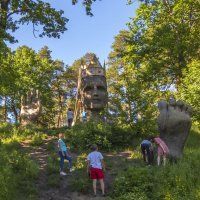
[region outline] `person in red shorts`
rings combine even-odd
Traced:
[[[93,144],[91,147],[92,152],[88,154],[87,159],[87,173],[89,173],[91,178],[93,182],[93,190],[95,198],[96,196],[96,185],[98,179],[100,182],[102,192],[102,196],[105,196],[104,187],[104,179],[105,165],[102,154],[99,151],[98,153],[98,148],[96,144]]]

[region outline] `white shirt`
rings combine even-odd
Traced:
[[[87,160],[90,161],[90,165],[93,169],[94,168],[102,169],[101,159],[102,161],[103,157],[102,154],[100,152],[94,151],[88,154],[90,155],[87,156]]]

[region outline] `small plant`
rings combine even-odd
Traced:
[[[47,135],[45,134],[43,134],[36,132],[33,136],[32,138],[31,145],[36,146],[38,146],[42,144],[44,139],[45,139]]]
[[[48,152],[52,152],[57,150],[56,147],[55,143],[53,142],[55,141],[51,141],[47,144],[47,148]]]
[[[82,154],[79,156],[78,155],[77,161],[75,167],[76,169],[80,169],[85,168],[86,170],[86,161],[87,155],[84,153]]]
[[[91,187],[91,182],[87,176],[86,175],[84,176],[80,177],[82,178],[77,178],[73,180],[72,185],[73,190],[78,192],[81,193],[86,194],[90,191]]]
[[[58,157],[56,153],[52,154],[50,157],[49,155],[47,166],[47,172],[49,175],[53,174],[57,174],[59,171],[59,164]]]

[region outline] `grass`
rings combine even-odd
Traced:
[[[0,169],[0,199],[8,200],[13,199],[17,196],[21,200],[25,199],[27,200],[31,199],[33,200],[37,199],[37,192],[35,188],[35,180],[37,179],[39,170],[38,165],[31,159],[29,155],[27,155],[22,151],[20,143],[28,137],[30,138],[34,133],[30,131],[23,130],[26,134],[24,135],[21,134],[22,130],[18,129],[16,127],[9,124],[3,124],[0,128],[0,135],[1,139],[0,148],[0,164],[1,162]],[[28,135],[27,133],[28,131],[31,135]]]
[[[110,188],[106,191],[108,195],[107,200],[111,199],[120,200],[130,199],[149,200],[196,200],[200,199],[200,173],[199,169],[200,163],[200,148],[199,144],[200,138],[200,131],[198,127],[193,127],[186,143],[184,153],[184,157],[175,164],[168,163],[166,167],[158,166],[147,167],[143,162],[139,147],[140,139],[135,138],[133,148],[128,147],[124,148],[115,149],[115,151],[103,152],[106,165],[106,175],[109,179]],[[34,148],[41,145],[47,134],[42,134],[41,130],[23,130],[24,136],[21,130],[8,126],[9,133],[8,134],[5,125],[2,130],[0,127],[0,160],[1,164],[0,169],[0,199],[10,200],[18,196],[18,200],[37,200],[38,196],[35,186],[35,181],[37,180],[39,171],[38,166],[32,159],[21,150],[20,143],[26,139],[30,140]],[[92,193],[92,184],[86,173],[86,158],[89,151],[86,150],[79,153],[73,161],[76,170],[67,180],[69,191],[87,194]],[[47,187],[51,188],[58,189],[62,183],[66,183],[64,177],[60,177],[59,172],[59,161],[57,152],[57,148],[54,141],[50,141],[47,146],[49,156],[47,164]],[[120,154],[122,150],[130,153],[130,157],[125,157]],[[66,161],[65,166],[68,165]]]
[[[168,165],[164,167],[160,166],[161,167],[147,167],[143,165],[139,162],[135,167],[131,166],[125,172],[121,172],[116,178],[114,184],[113,190],[111,193],[111,197],[117,200],[125,199],[158,200],[196,200],[200,199],[200,182],[199,178],[200,174],[199,170],[200,162],[199,158],[200,156],[200,149],[199,145],[200,137],[200,130],[194,126],[188,138],[184,153],[184,157],[176,163],[172,164],[168,163]],[[137,159],[139,154],[135,153],[130,155],[132,158]]]

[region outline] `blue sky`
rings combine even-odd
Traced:
[[[62,60],[66,64],[70,65],[77,59],[83,56],[85,53],[90,52],[95,53],[99,59],[101,63],[105,60],[106,62],[107,57],[111,50],[111,46],[114,41],[114,37],[118,34],[120,30],[127,29],[126,23],[130,21],[129,18],[135,16],[135,11],[139,4],[136,2],[131,5],[126,5],[126,0],[104,0],[95,2],[92,7],[93,17],[87,16],[83,7],[80,3],[75,6],[71,6],[71,0],[48,0],[54,8],[64,10],[65,14],[64,14],[69,20],[67,26],[68,30],[62,35],[60,39],[48,38],[47,37],[43,38],[34,38],[32,31],[32,26],[23,26],[15,32],[14,36],[19,40],[19,43],[9,45],[13,51],[19,46],[26,45],[35,50],[36,52],[44,46],[47,45],[52,52],[52,58]]]

